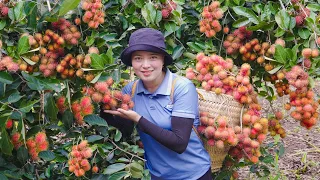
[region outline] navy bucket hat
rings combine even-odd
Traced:
[[[166,52],[166,47],[164,38],[163,34],[159,31],[151,28],[142,28],[132,33],[129,39],[129,46],[125,49],[122,52],[120,57],[123,63],[128,66],[132,66],[131,60],[131,56],[134,51],[146,51],[158,53],[164,55],[164,62],[165,66],[171,64],[172,64],[173,60],[171,56]]]

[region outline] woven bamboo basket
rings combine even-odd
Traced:
[[[219,115],[228,117],[228,126],[234,127],[235,126],[240,125],[240,120],[243,109],[243,106],[235,100],[232,96],[224,94],[218,95],[211,91],[206,91],[202,89],[197,89],[199,102],[199,108],[200,112],[202,111],[209,112],[210,116],[215,116]],[[224,149],[220,149],[215,146],[211,146],[207,145],[207,140],[201,136],[200,137],[203,143],[210,156],[211,160],[211,171],[214,172],[218,171],[222,166],[224,160],[231,146],[227,146],[226,145]]]

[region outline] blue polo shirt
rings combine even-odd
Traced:
[[[173,79],[177,77],[177,75],[172,73],[167,69],[166,74],[163,81],[157,90],[153,93],[148,92],[144,87],[142,81],[138,80],[135,93],[133,100],[135,104],[133,110],[151,122],[167,130],[171,130],[171,116],[190,118],[194,118],[194,124],[197,128],[199,124],[198,97],[194,84],[186,78],[180,76],[174,86],[173,104],[170,97]],[[185,152],[179,154],[162,145],[149,135],[143,132],[138,129],[139,134],[144,146],[145,151],[146,167],[153,175],[166,180],[196,180],[206,173],[210,167],[210,158],[202,143],[194,131],[192,130],[189,142]],[[123,93],[127,94],[131,94],[133,83],[133,81],[124,87]]]

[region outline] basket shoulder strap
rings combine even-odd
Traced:
[[[137,84],[138,80],[136,80],[133,84],[131,91],[131,98],[133,98],[135,94]]]

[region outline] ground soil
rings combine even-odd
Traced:
[[[299,122],[291,118],[287,118],[281,121],[281,125],[286,129],[287,136],[281,140],[284,144],[285,152],[283,156],[279,158],[279,171],[281,175],[278,179],[286,179],[291,180],[295,179],[302,180],[320,180],[320,123],[318,118],[318,124],[310,130],[300,126]],[[241,179],[249,180],[254,179],[260,179],[255,177],[250,173],[248,168],[244,168],[239,170],[240,178]],[[279,108],[279,109],[283,107],[284,102],[288,101],[288,97],[281,98],[277,99],[274,103],[274,107]],[[271,109],[268,101],[264,99],[260,99],[260,102],[263,106],[264,113],[271,112]],[[320,97],[320,82],[318,82],[315,91]],[[274,141],[271,138],[267,139],[265,144]],[[277,173],[276,169],[273,169],[272,173],[275,177],[276,172]],[[271,175],[268,179],[273,179]]]

